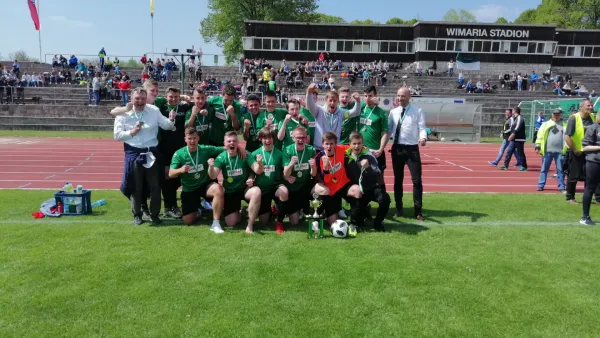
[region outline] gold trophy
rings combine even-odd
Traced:
[[[315,238],[324,238],[324,220],[323,216],[319,214],[318,209],[322,206],[322,202],[319,198],[319,194],[315,193],[313,195],[313,200],[309,202],[314,211],[313,215],[307,218],[314,220],[309,222],[308,227],[308,239]],[[318,222],[319,226],[319,232],[318,236],[314,236],[313,224]]]

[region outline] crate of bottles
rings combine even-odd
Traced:
[[[55,199],[58,211],[62,215],[68,216],[72,216],[85,215],[91,213],[92,209],[91,202],[91,190],[84,190],[80,192],[82,193],[72,192],[68,193],[64,191],[60,191],[57,193],[55,193]]]

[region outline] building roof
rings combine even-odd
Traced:
[[[474,26],[507,27],[513,27],[517,26],[528,27],[556,28],[556,24],[536,24],[532,25],[528,24],[517,24],[485,23],[475,22],[477,23],[461,22],[453,22],[431,21],[419,21],[414,24],[363,24],[341,23],[321,23],[299,22],[276,21],[245,20],[245,23],[272,24],[300,25],[307,26],[351,26],[374,27],[401,27],[405,28],[418,26],[420,24],[448,25],[465,26]],[[566,31],[574,31],[569,29],[562,29]],[[593,30],[580,30],[583,31],[595,31]]]

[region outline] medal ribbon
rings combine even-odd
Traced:
[[[233,171],[237,168],[237,164],[239,157],[240,156],[236,155],[236,158],[234,166],[232,166],[231,161],[231,159],[227,153],[227,157],[229,164],[229,165],[232,171]]]
[[[301,167],[302,161],[306,151],[306,147],[302,152],[302,156],[303,157],[299,158],[299,163],[298,161],[299,167],[300,169],[297,171],[301,171]],[[296,147],[295,149],[296,155],[296,157],[300,157],[298,155],[298,151]]]
[[[265,152],[264,145],[262,148],[262,152],[265,164],[267,165],[265,166],[269,166],[269,161],[273,160],[272,159],[272,151],[271,151],[269,159],[269,160],[268,162],[266,156]]]
[[[189,152],[189,147],[186,147],[187,152],[191,162],[196,172],[197,172],[198,167],[197,162],[198,164],[198,157],[199,149],[196,150],[196,153],[195,162],[191,155],[190,150]]]
[[[143,117],[145,110],[142,110],[140,115],[138,117],[138,113],[134,110],[133,112],[136,119],[140,120],[138,121],[143,121]]]

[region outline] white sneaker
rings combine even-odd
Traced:
[[[210,227],[210,231],[211,231],[217,234],[223,234],[224,232],[220,224],[214,224]]]
[[[345,213],[344,209],[340,210],[338,213],[338,217],[342,219],[346,219],[347,217],[346,213]]]

